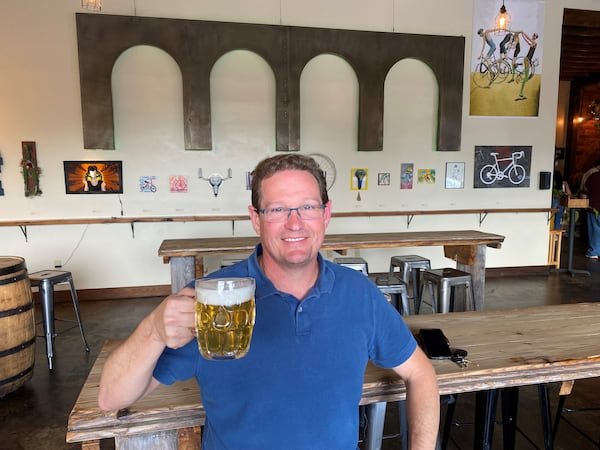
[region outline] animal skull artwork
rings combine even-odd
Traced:
[[[198,177],[209,182],[212,187],[214,196],[217,197],[219,192],[220,187],[225,180],[232,178],[232,172],[231,168],[228,169],[228,173],[227,177],[223,177],[221,174],[215,173],[210,174],[208,178],[203,177],[202,168],[198,168]]]

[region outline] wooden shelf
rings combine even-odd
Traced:
[[[145,217],[107,217],[85,218],[28,219],[0,221],[0,226],[20,226],[53,225],[89,224],[138,223],[175,222],[231,221],[238,221],[249,220],[249,215],[223,215],[221,216],[167,216]],[[335,218],[348,217],[371,217],[433,215],[474,214],[506,213],[528,213],[545,212],[550,213],[557,210],[552,208],[506,208],[502,209],[473,209],[439,210],[399,211],[368,211],[336,212],[331,215]]]
[[[117,224],[121,223],[130,224],[133,238],[135,235],[135,223],[187,222],[210,222],[219,221],[232,223],[232,233],[235,222],[249,220],[249,215],[212,215],[210,216],[166,216],[144,217],[109,217],[44,219],[16,220],[0,221],[0,226],[19,226],[27,242],[27,226],[50,225],[104,224]],[[399,211],[365,211],[337,212],[332,214],[332,218],[357,217],[382,217],[407,216],[407,229],[410,225],[415,215],[431,215],[478,214],[480,227],[487,215],[493,213],[538,213],[543,212],[548,214],[546,221],[550,221],[551,213],[558,210],[555,208],[504,208],[500,209],[473,209],[439,210]]]

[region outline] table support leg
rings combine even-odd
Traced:
[[[381,450],[383,435],[386,407],[387,406],[386,402],[380,402],[366,405],[367,425],[364,450]]]
[[[473,303],[476,311],[482,311],[484,308],[485,286],[485,273],[486,251],[486,245],[477,245],[474,254],[474,258],[471,264],[465,264],[457,260],[457,269],[470,273],[472,277],[473,291],[474,299]],[[462,302],[467,308],[466,298]]]
[[[548,386],[547,384],[539,384],[538,387],[538,392],[543,433],[544,437],[544,448],[547,450],[553,450],[552,427],[552,419],[550,409],[550,400]]]
[[[498,394],[498,390],[489,390],[487,391],[479,391],[476,395],[475,418],[474,449],[491,450],[492,446],[494,425],[495,421]]]
[[[514,450],[516,443],[517,418],[518,406],[519,388],[517,387],[503,388],[501,394],[503,437],[503,446],[504,450]]]
[[[171,279],[172,293],[176,293],[186,285],[186,284],[195,279],[196,275],[195,264],[195,258],[192,256],[187,256],[185,257],[173,257],[170,259]]]

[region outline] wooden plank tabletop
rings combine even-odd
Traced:
[[[105,361],[110,353],[121,341],[114,340],[106,342],[93,366],[68,419],[66,442],[79,442],[118,436],[178,429],[196,426],[204,424],[205,413],[200,401],[199,389],[195,379],[176,383],[172,386],[161,385],[152,393],[130,406],[126,411],[122,411],[118,414],[114,411],[104,412],[99,409],[97,401],[101,371]]]
[[[600,376],[600,303],[567,304],[493,311],[467,312],[443,314],[426,314],[404,317],[405,321],[414,334],[421,328],[441,328],[453,347],[467,350],[471,364],[465,369],[450,361],[432,361],[436,371],[441,394],[468,392],[514,386],[527,385],[595,377]],[[366,372],[362,403],[404,398],[404,384],[393,372],[372,366]]]
[[[504,236],[472,230],[409,232],[381,233],[337,234],[326,234],[321,250],[338,250],[368,248],[388,248],[422,246],[465,245],[484,245],[499,248],[504,240]],[[257,235],[249,237],[227,237],[176,239],[164,240],[159,248],[158,255],[166,258],[173,257],[204,255],[214,253],[241,253],[252,252],[259,239]]]
[[[468,368],[462,368],[450,361],[432,361],[437,374],[441,394],[457,393],[595,377],[600,376],[600,303],[582,303],[506,310],[436,314],[426,314],[404,317],[414,334],[421,328],[441,328],[449,339],[452,347],[466,349],[471,363]],[[115,412],[103,412],[98,409],[97,399],[100,374],[106,357],[119,342],[110,340],[102,350],[69,417],[66,442],[77,442],[129,434],[182,428],[204,424],[204,412],[200,403],[198,389],[195,380],[176,384],[171,387],[161,386],[154,392],[130,407],[128,413],[120,419]],[[404,399],[404,383],[390,370],[382,369],[369,364],[365,375],[362,404]]]

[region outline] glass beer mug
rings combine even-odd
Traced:
[[[196,299],[196,331],[199,350],[201,355],[205,358],[211,360],[238,359],[246,355],[249,350],[255,319],[255,280],[251,278],[219,278],[217,279],[203,279],[195,281]]]

